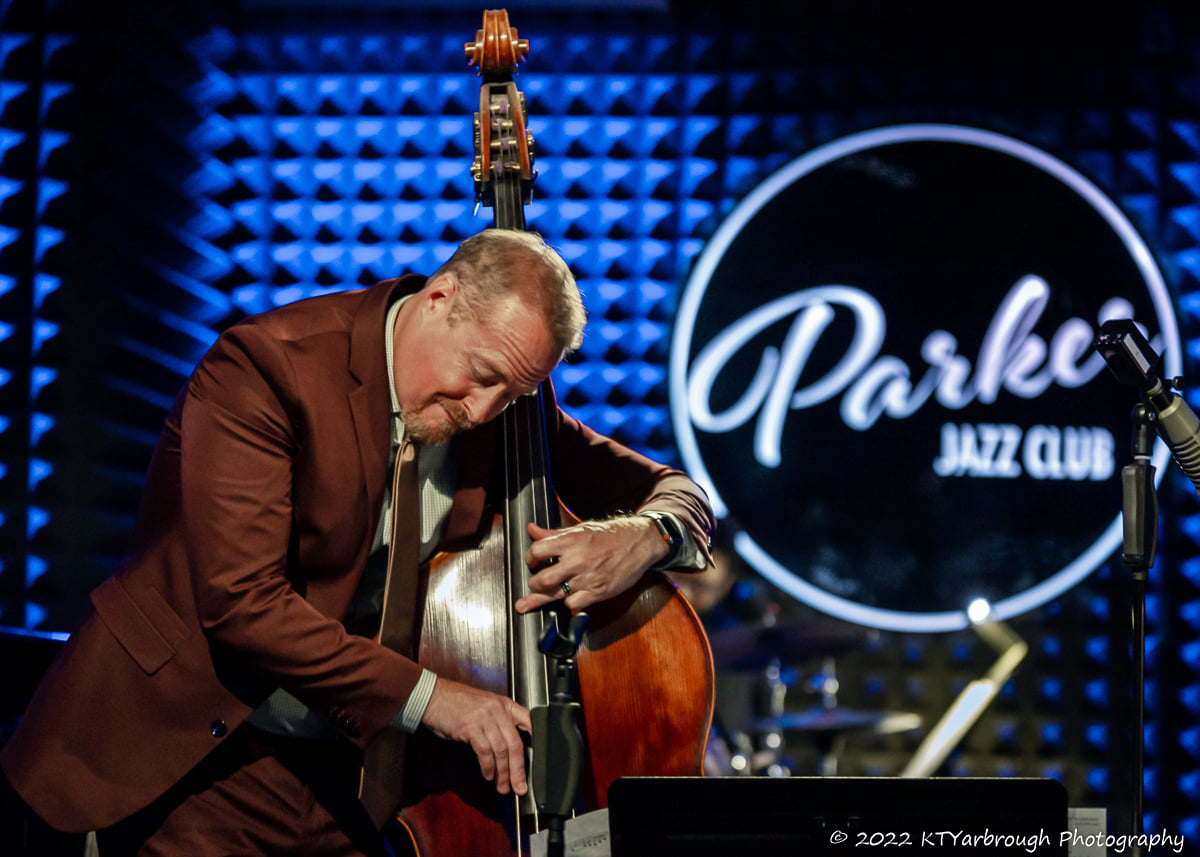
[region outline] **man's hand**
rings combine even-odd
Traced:
[[[528,790],[524,762],[524,748],[518,729],[531,734],[530,714],[527,709],[510,699],[443,678],[438,678],[421,722],[437,736],[469,744],[476,754],[483,777],[494,782],[498,793],[507,794],[511,791],[523,796]]]
[[[530,523],[527,531],[534,541],[525,554],[525,561],[532,568],[542,568],[528,580],[531,593],[517,600],[515,606],[519,613],[529,612],[555,600],[563,600],[573,610],[583,609],[594,603],[612,598],[633,586],[650,567],[667,556],[669,549],[651,518],[632,515],[597,521],[589,521],[564,529],[546,529]]]

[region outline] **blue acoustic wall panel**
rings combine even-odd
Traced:
[[[6,244],[0,250],[4,344],[3,385],[3,507],[0,624],[65,634],[87,606],[86,593],[115,568],[129,540],[143,477],[163,416],[176,392],[231,311],[231,299],[211,286],[227,262],[190,229],[206,179],[200,158],[205,66],[186,43],[197,32],[172,14],[114,0],[100,15],[86,3],[16,0],[0,4],[0,173],[4,196],[0,210]]]
[[[220,82],[228,98],[208,124],[223,142],[209,173],[223,179],[210,198],[221,211],[209,219],[206,238],[227,252],[233,268],[220,282],[240,311],[250,313],[314,294],[370,283],[406,272],[431,273],[463,238],[489,225],[490,211],[476,212],[471,174],[473,113],[478,109],[479,80],[460,58],[463,46],[453,35],[437,33],[419,41],[358,34],[317,39],[293,34],[249,37],[238,48],[239,71]],[[583,70],[517,75],[527,101],[538,174],[526,221],[562,253],[578,276],[591,319],[584,346],[555,379],[572,411],[595,427],[661,459],[675,458],[663,397],[666,349],[675,285],[699,245],[699,226],[711,217],[714,206],[695,191],[716,169],[715,161],[694,154],[699,142],[717,129],[714,116],[677,116],[681,90],[702,98],[705,89],[675,74],[646,74],[633,67],[607,74],[589,73],[588,65],[611,65],[614,53],[632,64],[631,38],[611,42],[600,35],[564,39],[569,60]],[[647,38],[650,56],[663,50],[666,40]]]
[[[1166,500],[1165,545],[1173,562],[1160,563],[1152,570],[1151,595],[1146,609],[1151,631],[1147,657],[1151,665],[1147,693],[1151,727],[1146,741],[1151,762],[1146,788],[1157,809],[1152,821],[1173,825],[1177,818],[1180,830],[1193,843],[1200,840],[1200,753],[1195,726],[1200,710],[1200,579],[1200,505],[1195,487],[1176,472]],[[1138,171],[1155,176],[1154,191],[1147,194],[1160,240],[1160,252],[1177,288],[1179,311],[1189,337],[1187,365],[1192,368],[1184,394],[1193,409],[1200,407],[1194,376],[1200,318],[1200,123],[1196,119],[1196,100],[1200,95],[1200,59],[1193,54],[1189,70],[1163,85],[1165,110],[1141,117],[1141,123],[1154,129],[1154,156]]]
[[[78,185],[71,158],[78,121],[74,21],[55,6],[44,8],[5,3],[0,9],[0,123],[0,403],[0,483],[3,487],[0,523],[0,593],[8,597],[1,620],[34,627],[46,619],[48,608],[42,599],[23,597],[39,591],[48,568],[47,544],[39,538],[50,523],[53,510],[47,500],[58,462],[54,430],[62,416],[54,401],[54,389],[60,377],[61,306],[54,301],[73,262],[71,240],[77,221]]]

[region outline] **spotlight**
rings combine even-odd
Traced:
[[[979,624],[989,619],[992,614],[992,609],[990,603],[985,599],[981,598],[977,598],[970,603],[967,609],[967,615],[972,624]]]

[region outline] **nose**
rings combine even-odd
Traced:
[[[463,407],[472,423],[478,425],[490,421],[495,418],[504,410],[508,403],[503,390],[499,388],[490,388],[475,395],[470,396],[463,401]]]

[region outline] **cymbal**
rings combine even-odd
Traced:
[[[864,731],[877,735],[891,734],[913,730],[920,727],[922,720],[920,715],[913,713],[878,711],[863,711],[840,707],[831,708],[817,707],[804,711],[786,713],[777,717],[761,719],[755,722],[754,729],[759,733],[782,731],[825,732]]]
[[[865,643],[865,631],[848,627],[817,627],[786,625],[740,625],[712,632],[709,637],[716,669],[731,672],[761,670],[777,659],[781,664],[794,664],[820,657],[831,656],[858,648]]]

